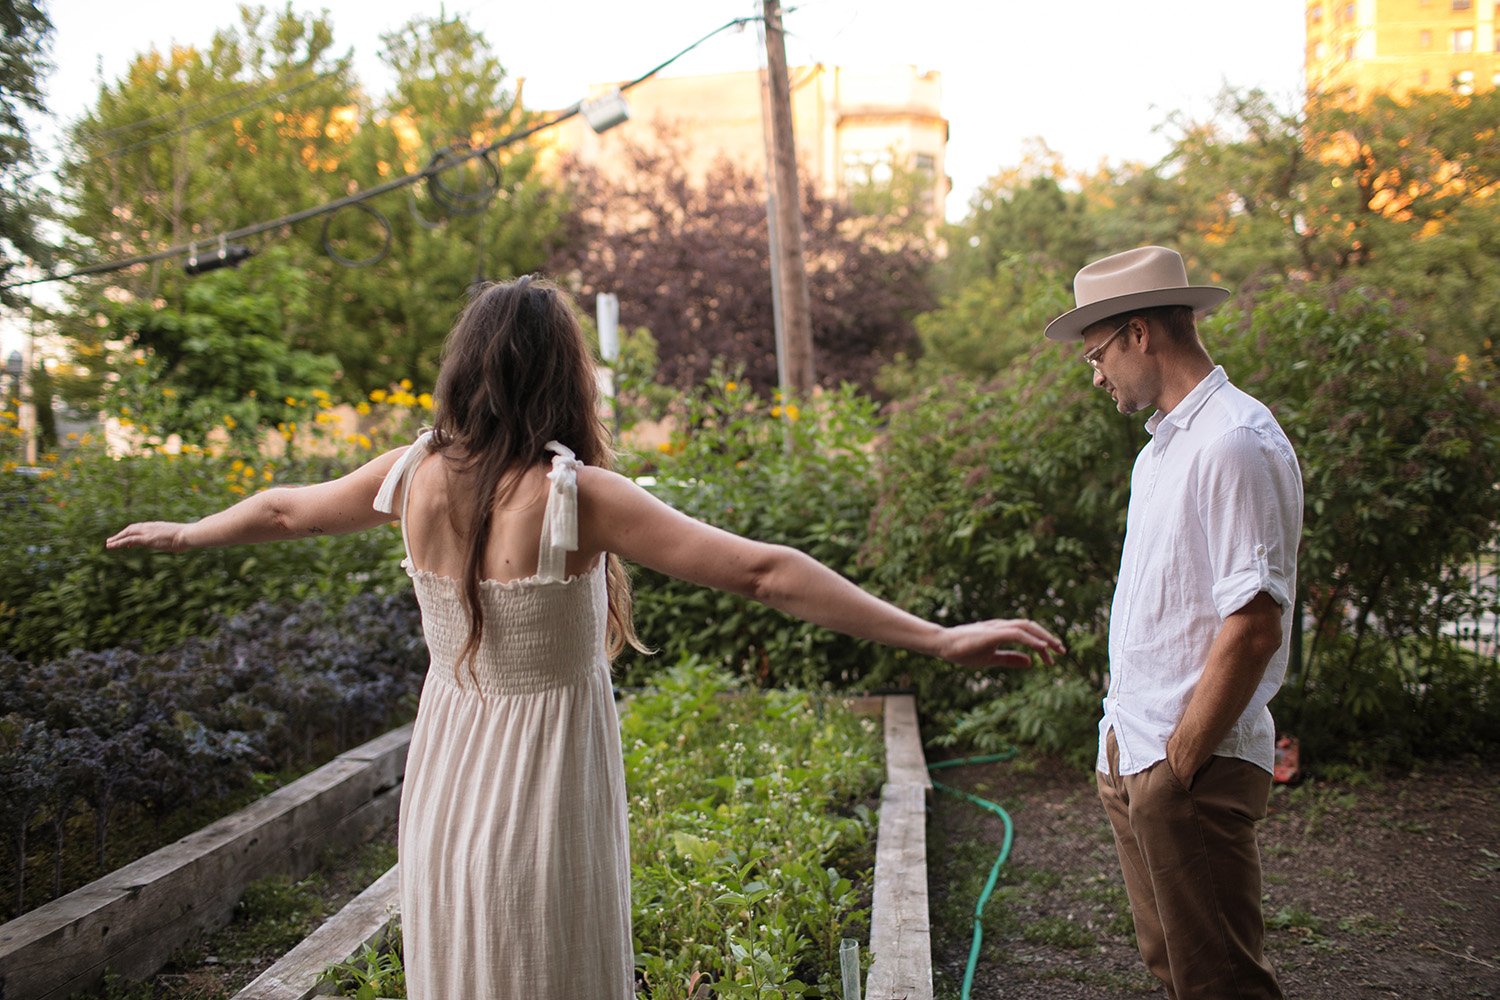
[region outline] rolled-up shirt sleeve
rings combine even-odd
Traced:
[[[1273,437],[1243,425],[1227,432],[1204,449],[1198,460],[1202,463],[1198,506],[1213,577],[1212,600],[1221,618],[1226,618],[1263,591],[1282,606],[1289,607],[1294,597],[1296,552],[1301,530],[1302,486],[1295,459]]]

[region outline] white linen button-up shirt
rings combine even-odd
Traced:
[[[1104,739],[1111,728],[1117,737],[1119,774],[1137,773],[1166,757],[1166,742],[1177,725],[1202,674],[1212,644],[1225,618],[1264,590],[1282,607],[1283,638],[1246,709],[1213,753],[1245,759],[1271,772],[1274,759],[1274,727],[1267,704],[1280,686],[1286,670],[1294,606],[1297,549],[1302,525],[1303,489],[1299,465],[1286,436],[1266,406],[1230,383],[1222,367],[1216,367],[1169,413],[1156,412],[1145,425],[1152,438],[1138,456],[1133,469],[1121,568],[1112,606],[1109,639],[1110,678],[1100,725],[1099,771],[1108,772]]]

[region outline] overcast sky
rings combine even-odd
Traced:
[[[910,64],[942,73],[944,114],[950,122],[948,216],[961,217],[975,188],[1002,167],[1018,163],[1028,139],[1041,136],[1073,168],[1091,168],[1103,160],[1153,160],[1165,151],[1168,141],[1158,128],[1172,110],[1205,115],[1223,84],[1263,87],[1289,107],[1299,100],[1304,0],[1259,0],[1254,4],[1188,0],[927,0],[918,4],[883,0],[785,0],[789,62],[864,67]],[[583,0],[519,3],[514,0],[476,0],[446,6],[483,32],[510,75],[525,78],[525,100],[531,108],[563,108],[584,95],[589,83],[636,77],[726,21],[760,11],[759,0],[649,0],[628,4]],[[133,57],[152,48],[206,44],[216,30],[238,23],[237,4],[223,0],[52,0],[54,72],[47,79],[48,108],[58,122],[75,118],[93,103],[101,80],[117,80]],[[335,52],[353,51],[357,76],[378,93],[389,83],[379,58],[381,35],[398,28],[426,4],[388,0],[291,0],[298,11],[326,10],[335,30]],[[720,34],[666,71],[685,75],[757,68],[763,56],[756,32],[752,29]]]
[[[1102,159],[1151,159],[1165,150],[1165,139],[1154,130],[1173,109],[1204,113],[1223,84],[1262,86],[1292,104],[1300,87],[1304,0],[1261,0],[1253,5],[1202,0],[924,0],[808,0],[787,6],[789,60],[859,67],[911,64],[943,74],[943,111],[951,124],[949,166],[954,182],[949,215],[961,216],[974,189],[1000,167],[1016,163],[1026,138],[1040,136],[1073,167],[1092,167]],[[476,0],[449,6],[482,31],[511,76],[526,78],[526,101],[532,107],[565,107],[580,98],[590,82],[633,78],[733,17],[759,12],[761,4],[747,0],[650,0],[631,4],[578,0],[520,3],[509,0]],[[222,0],[64,0],[52,3],[55,71],[49,81],[50,110],[62,118],[75,117],[93,101],[100,79],[116,80],[133,56],[153,47],[205,44],[216,29],[237,23],[236,4]],[[378,92],[386,81],[379,59],[380,35],[404,24],[423,4],[385,0],[292,0],[297,10],[327,10],[335,30],[335,51],[353,49],[359,77]],[[720,35],[671,67],[673,76],[756,68],[762,53],[754,29]]]

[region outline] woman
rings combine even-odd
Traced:
[[[685,517],[610,469],[612,456],[597,410],[594,366],[569,301],[551,284],[526,278],[478,289],[447,340],[436,390],[435,427],[409,447],[392,451],[338,480],[310,487],[270,489],[193,524],[150,522],[130,525],[108,540],[108,548],[139,546],[169,551],[364,530],[398,517],[431,659],[412,736],[400,812],[401,911],[410,998],[630,998],[634,989],[623,763],[608,663],[627,642],[640,648],[631,621],[628,583],[617,556],[691,582],[741,594],[830,629],[978,667],[1027,665],[1030,648],[1046,658],[1063,647],[1045,628],[1028,621],[987,621],[947,629],[883,603],[798,551],[745,539]]]

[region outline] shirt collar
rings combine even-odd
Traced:
[[[1168,429],[1190,427],[1193,418],[1212,395],[1221,387],[1227,383],[1227,376],[1222,366],[1216,366],[1169,412],[1156,411],[1146,423],[1145,427],[1148,433],[1156,436],[1164,423]]]

